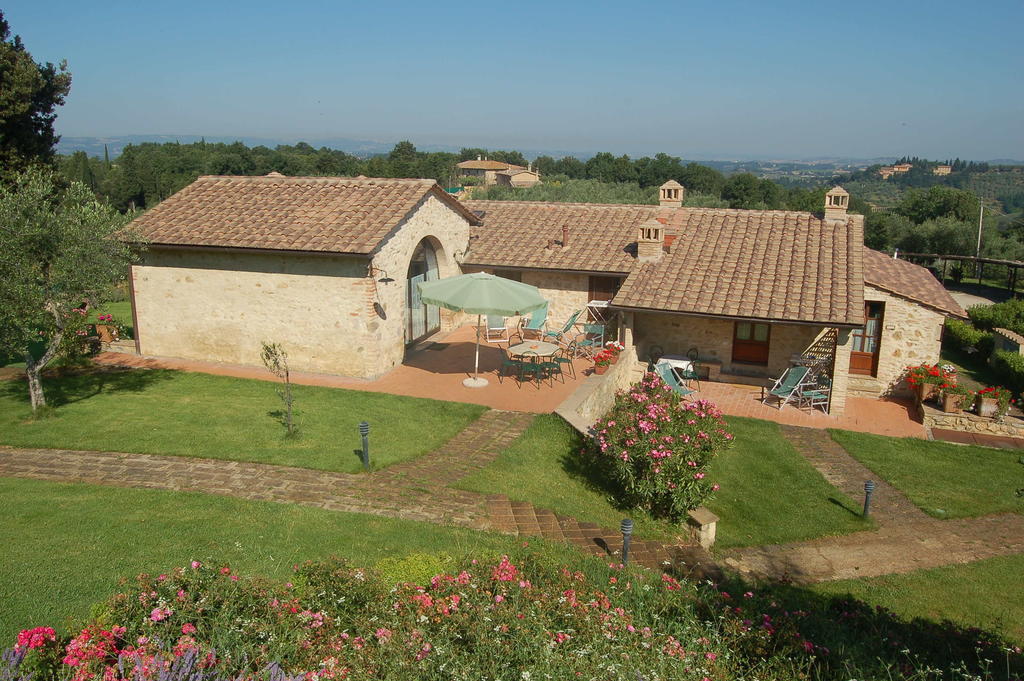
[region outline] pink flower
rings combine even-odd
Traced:
[[[152,610],[150,614],[149,619],[154,622],[160,622],[170,616],[173,612],[170,608],[164,607],[157,607]]]
[[[202,564],[198,561],[192,560],[191,565],[192,569],[196,569],[200,568]]]
[[[197,631],[196,627],[190,623],[186,623],[182,625],[181,630],[182,634],[187,635],[193,634]]]
[[[499,581],[517,581],[518,577],[518,571],[514,565],[509,560],[506,554],[492,572],[492,579]]]
[[[43,627],[41,626],[19,632],[17,636],[17,641],[15,645],[15,650],[33,649],[41,647],[48,642],[56,642],[55,631],[52,627]]]
[[[494,601],[497,603],[503,602],[505,599],[503,595],[499,594],[494,596]]]
[[[717,654],[712,652],[709,652],[705,654],[706,659],[713,661],[717,659]]]

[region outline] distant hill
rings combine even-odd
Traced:
[[[83,150],[88,156],[103,157],[105,145],[111,158],[119,156],[128,144],[154,143],[158,144],[179,142],[183,144],[190,144],[204,140],[213,143],[231,143],[239,141],[249,147],[262,146],[273,148],[278,146],[294,144],[301,140],[288,140],[277,138],[182,135],[127,135],[106,137],[85,137],[63,136],[57,146],[57,153],[67,155]],[[344,138],[333,138],[321,140],[306,140],[309,144],[317,148],[326,147],[343,151],[363,158],[388,152],[393,148],[394,143]]]

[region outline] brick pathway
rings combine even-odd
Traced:
[[[968,562],[1003,555],[1024,553],[1024,516],[1009,513],[975,518],[940,520],[932,518],[913,505],[906,497],[852,457],[823,430],[781,425],[782,433],[808,461],[832,484],[855,499],[863,499],[863,481],[870,478],[876,482],[871,514],[880,530],[787,544],[744,548],[725,552],[719,559],[723,565],[751,577],[790,580],[799,583],[877,576]]]

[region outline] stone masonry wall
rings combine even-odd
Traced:
[[[850,374],[850,394],[856,396],[877,397],[884,394],[906,393],[906,387],[901,380],[906,366],[925,362],[934,363],[939,361],[944,315],[932,309],[888,292],[866,285],[864,298],[868,301],[879,301],[885,304],[877,377]],[[850,367],[848,363],[838,366]]]
[[[469,222],[433,196],[428,196],[408,220],[372,254],[373,272],[369,258],[335,255],[265,254],[234,251],[149,249],[143,264],[132,267],[141,354],[207,360],[260,366],[261,341],[281,342],[286,349],[293,369],[368,378],[379,376],[400,363],[404,357],[407,320],[406,277],[413,250],[422,239],[430,237],[437,253],[440,278],[460,274],[454,255],[467,247]],[[442,328],[452,328],[459,318],[442,310]]]
[[[150,248],[141,264],[131,267],[138,325],[136,332],[142,354],[260,366],[261,342],[280,342],[288,352],[292,369],[360,376],[367,372],[361,348],[364,329],[363,302],[367,294],[367,258],[250,253]]]
[[[373,310],[373,298],[364,299],[363,315],[368,319],[364,348],[368,377],[379,376],[403,362],[408,321],[407,290],[409,264],[416,246],[425,238],[429,238],[435,250],[440,279],[462,274],[456,259],[465,252],[469,239],[469,222],[434,196],[429,195],[416,212],[379,246],[373,257],[373,266],[395,281],[387,283],[376,282],[376,293],[385,312],[385,319]],[[465,315],[441,309],[441,331],[450,330],[465,321]]]

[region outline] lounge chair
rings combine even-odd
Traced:
[[[686,369],[676,368],[676,375],[688,385],[690,381],[696,381],[698,391],[700,388],[700,377],[699,354],[696,348],[691,348],[687,351],[686,355],[690,362],[689,366]]]
[[[544,306],[532,312],[529,318],[522,318],[520,321],[520,332],[524,338],[535,339],[540,339],[544,333],[544,327],[547,321],[548,303],[545,303]]]
[[[762,387],[762,404],[767,404],[768,400],[774,398],[778,401],[780,411],[786,403],[793,403],[799,406],[801,391],[812,384],[808,367],[796,366],[788,369],[778,378],[770,388],[766,386]]]
[[[812,411],[817,407],[821,407],[822,411],[827,413],[829,405],[831,385],[831,381],[827,376],[823,376],[818,379],[816,384],[803,386],[800,391],[799,398],[799,402],[801,406],[808,406]]]
[[[695,391],[681,384],[675,374],[670,365],[666,364],[655,364],[654,369],[660,378],[675,392],[682,396],[686,396],[691,394]]]
[[[606,328],[604,324],[596,323],[588,323],[583,325],[583,332],[576,342],[580,352],[590,357],[594,356],[604,348],[604,341]]]
[[[584,310],[578,309],[573,313],[562,327],[556,331],[544,331],[543,338],[545,341],[554,342],[565,345],[565,337],[574,326],[577,320]]]
[[[485,337],[486,341],[500,343],[508,342],[507,334],[507,330],[504,317],[499,315],[487,315],[487,325]]]

